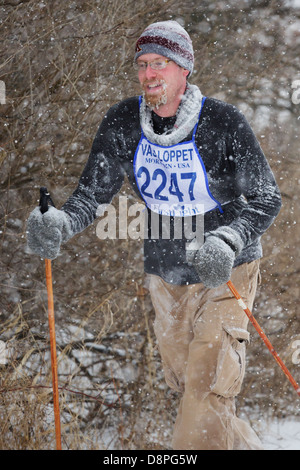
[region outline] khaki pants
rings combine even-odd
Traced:
[[[150,275],[150,292],[156,315],[154,326],[164,369],[166,382],[169,386],[182,394],[174,431],[172,447],[177,450],[261,450],[262,446],[257,436],[247,423],[236,417],[234,400],[241,388],[245,370],[245,349],[250,337],[247,330],[248,318],[226,285],[213,289],[207,289],[201,284],[181,286],[166,283],[160,277]],[[259,271],[259,260],[233,269],[231,280],[250,309],[253,305]]]

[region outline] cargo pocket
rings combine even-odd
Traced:
[[[246,344],[249,343],[249,332],[243,329],[229,326],[223,326],[221,349],[218,356],[216,373],[214,382],[211,387],[211,391],[226,398],[234,397],[240,392],[245,372],[245,366]]]

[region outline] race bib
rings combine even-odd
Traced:
[[[167,147],[160,146],[152,143],[143,134],[136,151],[134,159],[134,171],[136,182],[142,197],[150,210],[163,215],[182,217],[203,214],[221,205],[214,199],[209,190],[206,171],[200,155],[196,146],[194,140],[177,144],[173,146]]]

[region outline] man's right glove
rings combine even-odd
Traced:
[[[59,254],[61,243],[65,242],[73,236],[69,216],[63,211],[50,206],[47,212],[43,214],[41,212],[40,207],[36,207],[29,216],[27,223],[27,241],[29,249],[34,253],[45,259],[55,259]]]

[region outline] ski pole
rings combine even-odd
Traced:
[[[295,389],[298,395],[300,396],[300,388],[299,386],[283,362],[277,353],[269,340],[265,334],[249,309],[246,305],[231,281],[228,281],[227,284],[232,293],[237,300],[239,304],[243,309],[246,314],[258,333],[273,356]]]
[[[59,402],[58,383],[57,362],[56,345],[55,324],[54,309],[53,292],[52,273],[51,260],[45,259],[46,282],[48,298],[48,317],[50,337],[51,361],[52,376],[53,396],[55,426],[56,444],[56,449],[61,451],[61,434],[60,415]],[[49,201],[54,206],[53,202],[50,195],[45,187],[40,187],[40,209],[43,215],[48,209],[48,205]]]

